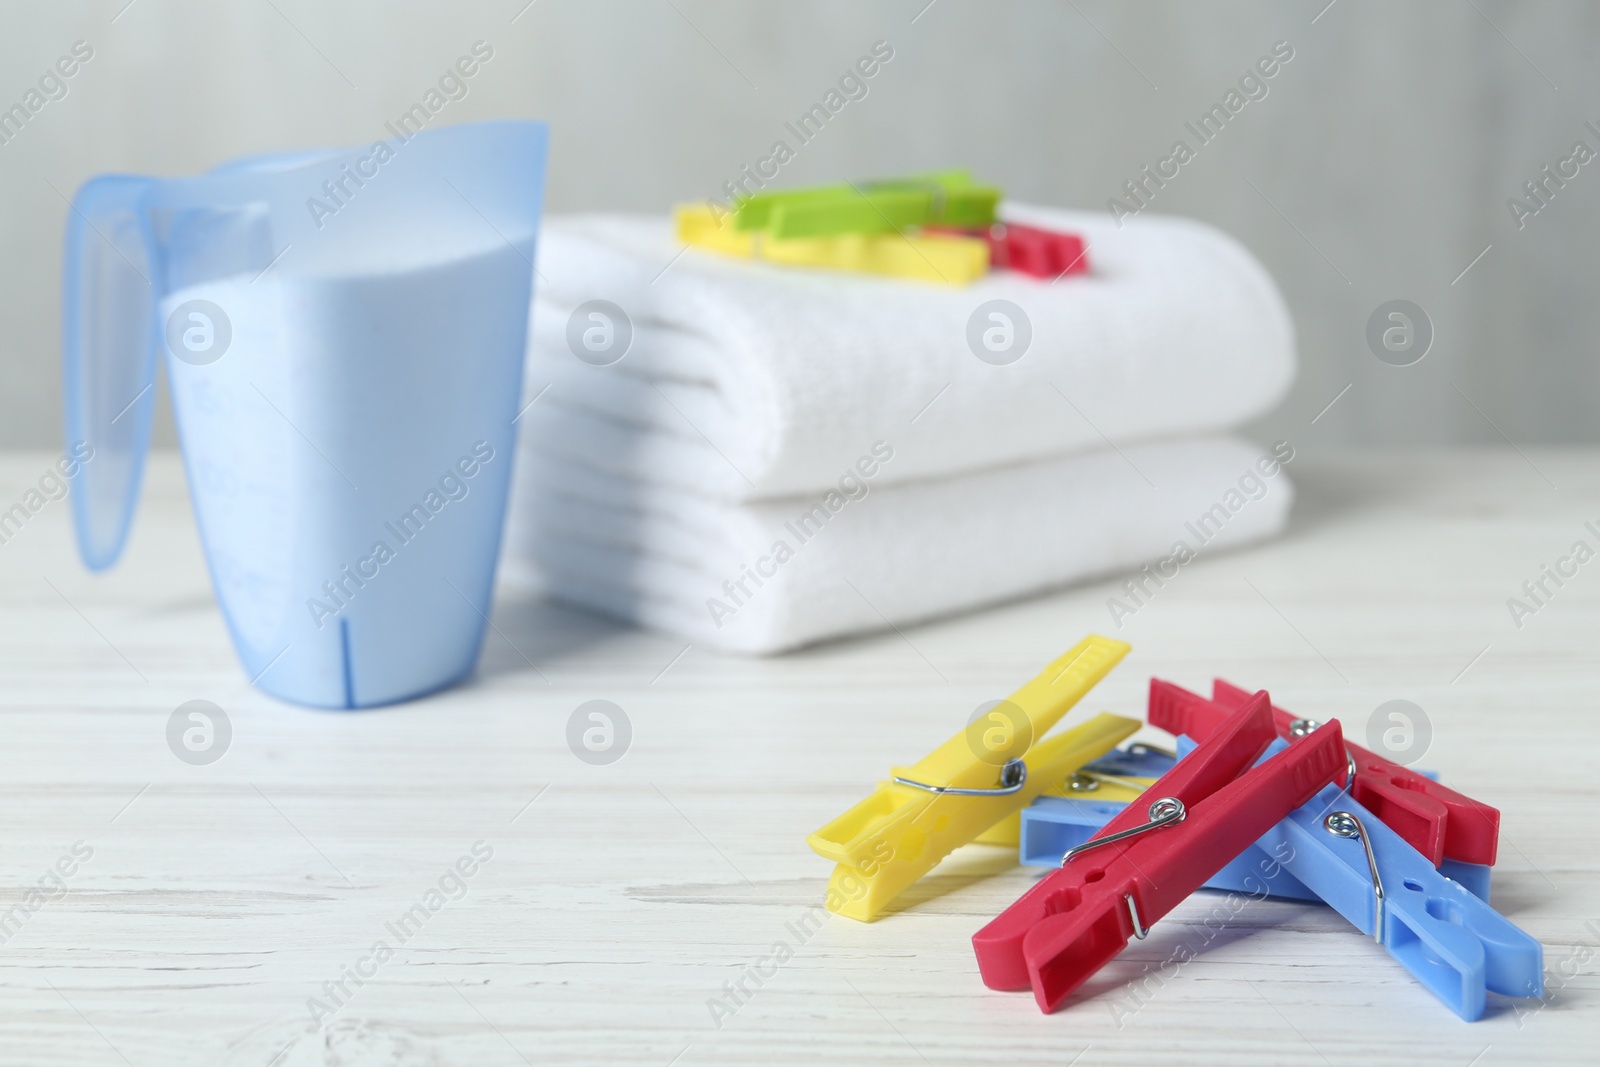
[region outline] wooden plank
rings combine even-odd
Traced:
[[[1597,805],[1600,565],[1583,568],[1517,629],[1505,602],[1600,519],[1600,452],[1531,453],[1558,493],[1514,451],[1297,460],[1300,501],[1290,535],[1267,547],[1197,560],[1116,631],[1104,603],[1120,583],[1108,581],[953,620],[766,661],[731,658],[547,604],[500,603],[480,671],[467,686],[412,704],[355,714],[282,705],[246,686],[212,601],[175,456],[157,455],[128,557],[107,575],[88,575],[74,557],[66,502],[50,503],[0,550],[0,918],[42,880],[52,899],[12,924],[0,951],[0,1061],[58,1065],[389,1063],[1147,1063],[1164,1054],[1195,1064],[1568,1062],[1591,1056],[1600,953],[1600,880],[1586,820]],[[1129,640],[1135,650],[1083,706],[1140,715],[1150,674],[1202,688],[1215,673],[1363,736],[1373,709],[1390,698],[1416,701],[1433,724],[1424,764],[1505,813],[1494,903],[1546,944],[1552,994],[1546,1005],[1492,999],[1490,1018],[1463,1025],[1377,948],[1323,908],[1252,901],[1213,934],[1204,923],[1225,898],[1194,897],[1054,1016],[980,985],[967,939],[1034,878],[1001,849],[966,848],[912,891],[900,912],[872,925],[816,916],[830,866],[806,850],[804,836],[860,797],[890,764],[912,760],[1091,629]],[[217,702],[234,727],[230,751],[209,767],[180,762],[164,740],[170,712],[191,698]],[[610,766],[588,765],[567,749],[567,717],[591,698],[617,702],[633,723],[632,749]],[[0,506],[19,498],[51,459],[44,452],[0,456]],[[92,851],[57,891],[46,873],[77,844]],[[493,856],[459,879],[446,873],[477,844]],[[319,1031],[309,1000],[337,1008]]]

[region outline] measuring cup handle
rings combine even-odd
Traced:
[[[70,495],[80,555],[88,568],[99,571],[114,563],[126,542],[138,496],[150,436],[159,330],[155,321],[159,297],[159,258],[141,207],[153,179],[114,175],[94,178],[78,189],[67,218],[63,254],[62,331],[66,448],[62,471],[71,485]]]

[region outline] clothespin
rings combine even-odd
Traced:
[[[1445,858],[1471,864],[1493,865],[1496,857],[1500,811],[1356,745],[1346,742],[1355,774],[1353,796],[1437,866]],[[1172,684],[1152,678],[1148,711],[1149,723],[1174,734],[1186,734],[1200,741],[1233,710],[1252,698],[1244,691],[1217,679],[1211,701]],[[1317,727],[1317,723],[1274,706],[1273,714],[1279,735],[1287,738]]]
[[[1382,820],[1337,785],[1330,785],[1267,831],[1258,842],[1259,848],[1279,857],[1285,869],[1364,933],[1370,936],[1463,1019],[1473,1022],[1483,1015],[1488,991],[1516,997],[1541,997],[1544,991],[1542,946],[1463,885],[1446,876]]]
[[[975,184],[965,171],[949,171],[891,179],[754,194],[738,201],[734,224],[739,231],[763,230],[774,239],[812,238],[842,234],[899,233],[908,227],[930,225],[981,227],[993,223],[1000,192],[996,187]]]
[[[988,243],[990,263],[993,268],[1014,270],[1037,278],[1053,280],[1063,275],[1089,273],[1090,265],[1085,244],[1081,236],[1010,222],[997,222],[987,228],[963,229],[930,227],[926,233],[965,234],[983,239]]]
[[[763,231],[739,231],[730,216],[720,217],[709,205],[685,204],[674,208],[677,237],[686,244],[742,258],[760,259],[789,266],[827,269],[911,279],[939,284],[966,285],[987,273],[989,263],[987,243],[974,237],[917,233],[859,233],[813,238],[776,239]]]
[[[1264,692],[1256,695],[1091,840],[1064,855],[1059,869],[1044,878],[972,938],[984,984],[1001,990],[1031,986],[1040,1009],[1049,1012],[1135,938],[1145,938],[1149,928],[1288,813],[1346,772],[1343,738],[1336,720],[1308,734],[1278,756],[1252,766],[1275,736],[1269,699]]]
[[[1105,713],[1052,737],[1041,737],[1128,653],[1127,643],[1090,635],[1008,698],[912,767],[891,769],[891,781],[880,782],[873,794],[808,837],[811,849],[837,864],[829,883],[828,910],[863,921],[877,920],[892,900],[951,852],[1026,805],[1055,782],[1108,751],[1142,727],[1139,721]]]
[[[673,212],[675,233],[678,240],[689,245],[743,258],[753,258],[757,255],[758,233],[740,231],[735,227],[731,213],[719,211],[704,203],[683,203],[675,206]]]
[[[785,240],[770,238],[759,243],[759,256],[771,262],[793,266],[814,267],[911,279],[947,285],[965,285],[987,274],[989,253],[983,242],[964,237],[920,234],[854,234]]]

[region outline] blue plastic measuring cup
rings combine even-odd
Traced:
[[[322,707],[360,707],[407,699],[447,685],[471,671],[485,634],[510,476],[547,149],[544,123],[496,122],[430,130],[360,148],[253,157],[189,178],[97,176],[77,191],[66,232],[63,337],[67,442],[93,447],[72,495],[78,545],[87,567],[113,565],[127,541],[149,443],[157,358],[164,355],[190,493],[216,595],[245,672],[260,688],[288,700]]]

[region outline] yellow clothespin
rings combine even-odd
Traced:
[[[980,239],[953,235],[880,233],[849,234],[814,238],[766,239],[760,243],[760,255],[768,261],[795,266],[815,267],[911,279],[940,284],[965,285],[983,276],[989,268],[989,245]]]
[[[784,265],[882,275],[955,285],[965,285],[986,274],[989,264],[989,244],[978,238],[943,234],[909,233],[852,233],[821,237],[775,239],[758,230],[738,231],[731,214],[720,217],[709,205],[683,204],[674,209],[677,238],[687,244],[741,258],[757,258]]]
[[[951,852],[1022,809],[1085,764],[1099,758],[1142,727],[1140,721],[1105,713],[1053,737],[1039,739],[1128,653],[1129,644],[1091,635],[1045,668],[1039,675],[912,767],[891,769],[892,781],[879,783],[873,794],[807,838],[812,850],[838,864],[831,878],[826,903],[830,911],[863,921],[875,921],[894,898]]]

